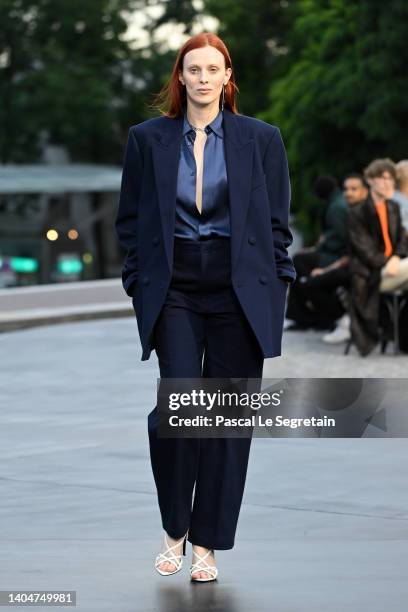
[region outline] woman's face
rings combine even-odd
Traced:
[[[189,51],[184,57],[183,66],[183,71],[179,73],[179,79],[182,84],[186,86],[187,101],[202,106],[211,106],[218,102],[224,85],[228,82],[232,72],[231,68],[226,68],[224,58],[221,52],[211,46],[207,46]]]

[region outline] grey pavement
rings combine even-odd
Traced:
[[[408,378],[408,354],[394,355],[392,342],[388,344],[386,354],[381,354],[378,346],[368,357],[361,357],[353,346],[348,355],[344,356],[344,344],[338,345],[328,345],[322,342],[322,337],[325,332],[311,331],[287,331],[284,335],[281,357],[265,360],[264,371],[264,377],[327,377],[331,378],[352,377],[370,378],[374,377],[395,378]]]
[[[41,308],[56,308],[71,306],[77,306],[93,304],[102,304],[106,302],[120,302],[132,305],[129,298],[124,292],[120,278],[110,279],[69,282],[17,287],[0,289],[0,316],[10,311],[19,312]]]
[[[187,610],[286,612],[404,612],[408,599],[408,498],[407,473],[408,445],[406,439],[254,439],[234,550],[215,552],[220,575],[217,583],[195,584],[189,582],[190,545],[181,573],[163,578],[153,570],[154,559],[162,543],[162,530],[148,454],[147,415],[155,403],[155,386],[158,373],[155,352],[147,362],[140,362],[141,352],[134,316],[125,318],[62,324],[1,334],[2,357],[0,431],[0,589],[73,590],[77,591],[77,609],[86,612],[180,612]],[[265,360],[264,376],[405,376],[408,356],[376,355],[363,359],[354,354],[344,357],[339,347],[324,347],[318,333],[287,332],[284,337],[284,357]]]
[[[111,279],[58,283],[0,289],[0,332],[15,330],[70,321],[77,321],[128,316],[133,313],[132,301],[124,292],[120,278]]]

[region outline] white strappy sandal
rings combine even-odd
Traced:
[[[168,546],[167,536],[166,531],[164,535],[164,540],[166,548],[165,551],[158,554],[155,561],[155,569],[163,576],[167,575],[171,575],[178,572],[181,569],[183,560],[181,559],[183,554],[185,556],[186,547],[186,543],[188,532],[186,534],[181,540],[172,546]],[[170,571],[165,571],[159,568],[159,565],[164,562],[169,562],[175,565],[176,570]],[[182,542],[183,545],[182,555],[178,555],[174,554],[173,550],[177,548]]]
[[[205,559],[214,550],[210,549],[203,557],[200,554],[193,550],[193,555],[199,559],[191,565],[190,570],[191,580],[199,582],[206,582],[216,580],[218,575],[218,567],[209,565]],[[204,571],[210,574],[211,578],[194,578],[193,574],[200,571]]]

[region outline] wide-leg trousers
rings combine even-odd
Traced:
[[[264,356],[256,337],[243,312],[231,284],[230,239],[214,238],[197,242],[175,238],[173,275],[167,296],[154,328],[154,340],[161,378],[262,378]],[[170,537],[180,539],[188,531],[188,540],[194,544],[213,549],[233,549],[238,519],[243,495],[252,438],[166,438],[157,436],[157,405],[148,416],[148,427],[151,463],[156,486],[163,527]]]

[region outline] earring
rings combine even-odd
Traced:
[[[224,108],[225,94],[225,87],[223,84],[222,93],[221,109],[223,112]]]

